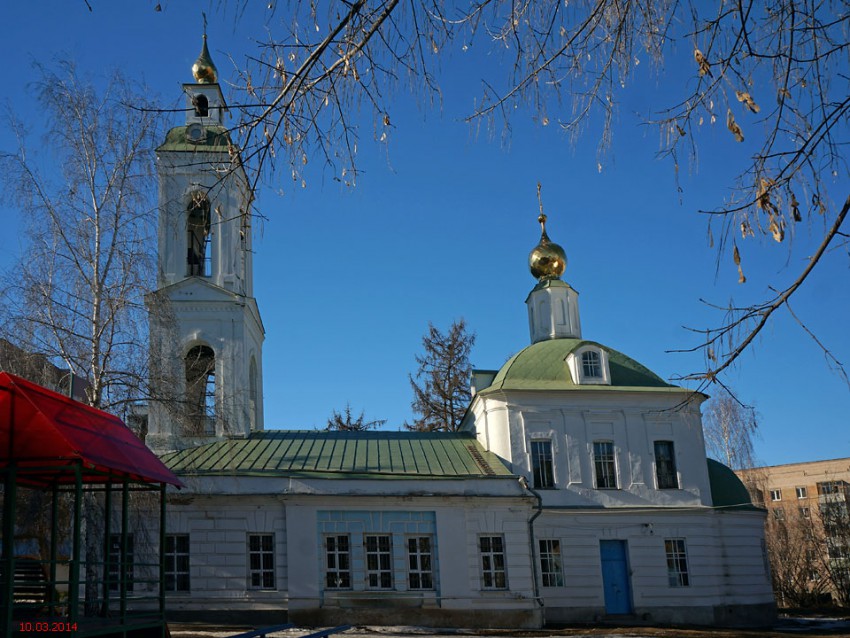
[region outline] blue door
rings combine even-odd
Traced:
[[[600,551],[606,614],[626,614],[633,613],[627,551],[627,541],[621,540],[600,540]]]

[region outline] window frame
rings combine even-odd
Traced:
[[[611,385],[609,360],[607,351],[603,348],[596,345],[587,344],[581,347],[567,355],[565,359],[571,374],[573,380],[576,385]],[[585,353],[594,353],[597,359],[597,362],[589,365],[598,366],[595,370],[590,370],[593,372],[599,371],[599,376],[591,376],[585,373]]]
[[[164,564],[163,577],[166,592],[191,592],[190,555],[190,534],[166,534],[163,555]],[[178,541],[185,541],[185,550],[179,546]],[[181,568],[181,558],[185,558],[185,569]],[[169,569],[169,562],[173,563]],[[172,579],[171,585],[168,579]]]
[[[433,535],[412,535],[405,537],[406,545],[405,549],[407,559],[408,589],[415,591],[427,591],[435,589],[435,582],[433,564]],[[423,551],[422,546],[424,540],[427,544],[427,551]],[[422,560],[427,557],[427,561]]]
[[[782,501],[782,492],[781,488],[773,488],[769,490],[770,498],[772,502],[777,502]]]
[[[553,445],[551,439],[545,438],[531,439],[529,447],[531,462],[532,484],[535,489],[556,489],[556,484],[554,466],[554,454]],[[538,448],[543,447],[548,450],[548,454],[541,454]],[[541,464],[541,458],[545,464]]]
[[[668,585],[671,588],[676,588],[691,587],[691,581],[688,561],[686,540],[683,538],[669,538],[664,540],[664,547],[667,567]]]
[[[563,557],[560,547],[560,539],[555,539],[547,538],[538,540],[538,553],[541,577],[541,586],[549,588],[564,587],[565,583],[563,567]]]
[[[363,544],[365,559],[366,588],[372,590],[392,590],[394,585],[393,562],[393,550],[392,535],[384,533],[366,533],[363,539]]]
[[[247,589],[253,591],[273,591],[277,589],[276,559],[275,561],[276,546],[274,533],[248,533],[246,545],[248,552],[248,562]],[[254,568],[252,559],[255,555],[258,559],[258,566]],[[255,549],[252,545],[254,540],[258,541],[259,547]],[[271,585],[267,585],[267,575],[271,577]],[[259,584],[253,584],[257,575]],[[267,540],[270,547],[265,547]],[[269,559],[270,565],[264,560]]]
[[[655,467],[656,488],[660,490],[676,490],[680,489],[680,485],[676,461],[675,446],[674,441],[670,440],[655,440],[653,444]],[[663,446],[665,445],[669,446],[669,459],[661,459],[659,456],[659,445]],[[662,460],[666,466],[666,471],[662,472]]]
[[[351,534],[343,533],[341,534],[325,534],[323,543],[325,572],[324,586],[325,590],[351,590],[353,583],[353,575],[351,557]],[[336,584],[330,584],[333,576]],[[343,547],[337,545],[344,540]]]
[[[796,496],[798,500],[804,499],[808,498],[807,487],[805,486],[797,486],[795,489]]]
[[[592,456],[594,471],[594,489],[615,490],[619,489],[619,483],[617,473],[617,460],[616,447],[613,440],[594,440],[592,443]],[[600,454],[600,448],[603,446],[610,446],[610,453]],[[604,478],[605,485],[602,485],[601,478]],[[613,485],[608,484],[611,481]]]
[[[483,534],[478,537],[480,576],[480,582],[482,590],[508,590],[508,585],[506,559],[504,536],[500,534]]]

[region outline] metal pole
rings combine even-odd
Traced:
[[[50,581],[48,607],[51,616],[59,616],[56,612],[58,603],[57,596],[57,570],[58,548],[58,532],[59,526],[58,522],[59,512],[59,493],[58,484],[54,482],[51,491],[51,516],[50,549],[49,562],[50,570],[49,575]]]
[[[163,622],[163,633],[165,633],[165,567],[166,524],[166,483],[161,483],[159,488],[160,496],[160,516],[159,539],[159,603],[160,615]]]
[[[109,610],[111,577],[111,523],[112,501],[112,485],[108,480],[105,484],[105,513],[103,551],[103,592],[102,615],[108,617]],[[121,561],[118,562],[120,567]]]
[[[120,578],[121,587],[120,604],[120,614],[122,621],[122,625],[126,623],[127,604],[126,603],[128,582],[127,580],[131,557],[128,554],[128,533],[129,489],[128,478],[123,478],[122,500],[121,541]]]
[[[82,491],[82,476],[81,465],[78,461],[74,466],[75,480],[72,555],[70,570],[69,597],[69,621],[72,625],[77,623],[79,615],[79,603],[81,547],[82,505],[83,496]]]

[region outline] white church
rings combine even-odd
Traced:
[[[473,397],[459,433],[287,431],[263,428],[263,327],[252,285],[251,192],[225,126],[227,108],[205,43],[193,70],[195,82],[183,85],[187,100],[186,123],[171,130],[157,151],[159,178],[159,282],[152,298],[170,301],[169,318],[151,313],[152,354],[177,401],[150,405],[148,444],[188,487],[170,495],[165,547],[167,603],[171,616],[202,612],[204,618],[312,624],[359,623],[520,628],[603,620],[721,625],[770,623],[775,612],[763,534],[764,511],[753,506],[743,485],[727,467],[706,459],[700,412],[705,396],[667,383],[628,356],[583,336],[576,291],[561,279],[566,264],[563,248],[549,240],[541,215],[542,236],[529,261],[535,283],[526,300],[531,343],[498,369],[473,373]]]

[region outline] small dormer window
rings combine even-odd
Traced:
[[[599,346],[588,344],[569,354],[566,359],[574,383],[578,385],[611,385],[607,352]]]
[[[601,368],[601,359],[598,351],[594,350],[589,350],[582,353],[581,357],[582,369],[582,376],[585,378],[602,378],[603,376]]]

